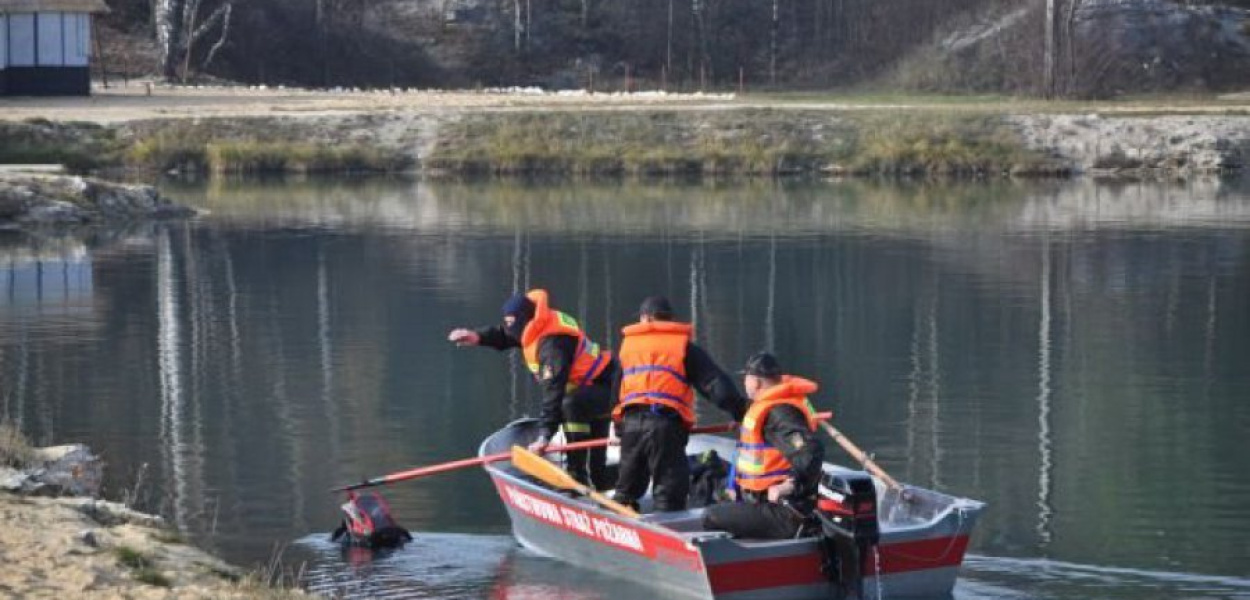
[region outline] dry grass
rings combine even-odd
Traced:
[[[1013,130],[998,117],[941,113],[908,113],[901,115],[866,115],[858,118],[856,142],[845,149],[840,158],[851,172],[862,174],[941,175],[977,176],[1061,174],[1062,167],[1036,151],[1027,149]]]
[[[863,112],[840,114],[807,111],[747,110],[711,114],[683,112],[657,113],[512,113],[470,116],[446,129],[430,161],[434,167],[454,173],[488,173],[502,175],[726,175],[771,176],[812,173],[830,169],[860,175],[989,176],[1012,174],[1059,174],[1059,167],[1038,153],[1026,149],[1021,139],[999,116],[932,112]]]
[[[113,547],[113,553],[119,565],[128,569],[135,580],[145,584],[160,587],[172,587],[172,581],[158,570],[153,561],[145,554],[128,546]]]
[[[35,450],[17,427],[7,420],[0,422],[0,466],[6,466],[16,468],[22,468],[32,463],[35,459]]]
[[[256,128],[264,129],[265,125],[244,120],[239,122],[191,121],[172,121],[140,128],[125,153],[125,163],[132,168],[161,171],[206,172],[218,175],[229,174],[393,172],[408,168],[408,159],[398,154],[362,144],[316,144],[280,136],[263,141],[257,138]]]
[[[81,173],[113,163],[118,159],[119,147],[115,132],[95,124],[78,122],[54,123],[41,118],[22,122],[0,122],[0,164],[63,164],[69,171]]]

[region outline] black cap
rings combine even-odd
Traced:
[[[749,357],[744,368],[740,373],[746,375],[761,377],[768,379],[778,379],[783,375],[780,363],[774,355],[768,352],[759,352]]]
[[[517,293],[509,297],[501,309],[504,316],[514,316],[519,320],[523,320],[527,321],[534,316],[536,308],[534,303],[524,294]]]
[[[641,305],[639,312],[639,316],[650,316],[662,319],[671,319],[673,316],[673,310],[670,302],[666,297],[657,295],[645,298]]]

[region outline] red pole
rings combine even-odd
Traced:
[[[401,471],[373,478],[360,483],[336,488],[330,491],[348,491],[403,481],[470,467],[508,460],[511,458],[511,450],[488,455],[463,459]],[[591,440],[562,445],[549,445],[543,452],[547,454],[606,446],[610,441],[606,438]],[[720,433],[732,431],[738,426],[735,422],[693,428],[690,433]],[[820,420],[832,419],[832,412],[822,412],[817,415]]]

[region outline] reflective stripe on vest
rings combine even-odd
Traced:
[[[566,387],[566,393],[573,393],[581,387],[590,385],[605,369],[610,359],[611,354],[586,337],[573,317],[549,307],[546,291],[535,289],[526,294],[535,305],[535,315],[522,331],[521,344],[527,367],[538,381],[542,381],[541,367],[538,355],[538,349],[542,340],[551,335],[567,335],[577,338],[578,342]]]
[[[613,412],[614,418],[619,420],[627,407],[636,406],[666,407],[676,412],[688,426],[694,425],[694,394],[685,371],[686,352],[692,332],[690,324],[665,321],[641,322],[624,328],[618,359],[622,370],[619,401]]]
[[[762,433],[769,411],[781,405],[789,405],[801,410],[808,422],[809,428],[814,432],[817,427],[815,412],[806,396],[818,390],[815,383],[799,377],[785,376],[780,384],[766,390],[752,403],[744,418],[740,433],[735,464],[735,479],[739,488],[760,493],[792,476],[792,465],[782,452],[767,442]]]

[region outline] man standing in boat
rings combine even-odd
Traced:
[[[815,434],[819,422],[807,396],[817,391],[817,385],[810,380],[784,374],[777,359],[770,353],[758,353],[750,358],[743,373],[745,391],[752,401],[742,422],[735,464],[735,480],[740,502],[716,504],[705,509],[703,524],[705,529],[727,531],[738,537],[762,539],[781,539],[795,537],[815,507],[824,456],[823,444]]]
[[[448,340],[459,346],[486,346],[501,351],[517,348],[522,350],[526,364],[543,390],[541,414],[541,436],[529,448],[540,454],[562,426],[568,443],[609,436],[612,400],[611,387],[617,368],[610,351],[601,348],[587,337],[572,317],[549,306],[547,291],[536,288],[525,294],[515,294],[503,305],[503,325],[475,329],[457,328],[450,332]],[[597,489],[606,489],[610,484],[606,476],[606,448],[601,448],[567,453],[567,469],[574,478]]]
[[[690,324],[673,321],[673,309],[665,297],[653,296],[645,299],[640,310],[640,322],[624,328],[619,356],[621,371],[615,385],[616,408],[613,413],[620,440],[620,468],[615,501],[637,508],[637,502],[651,484],[655,511],[685,510],[690,487],[690,469],[685,450],[695,419],[695,390],[739,421],[745,412],[747,401],[740,394],[727,374],[698,346],[691,341],[692,329]]]

